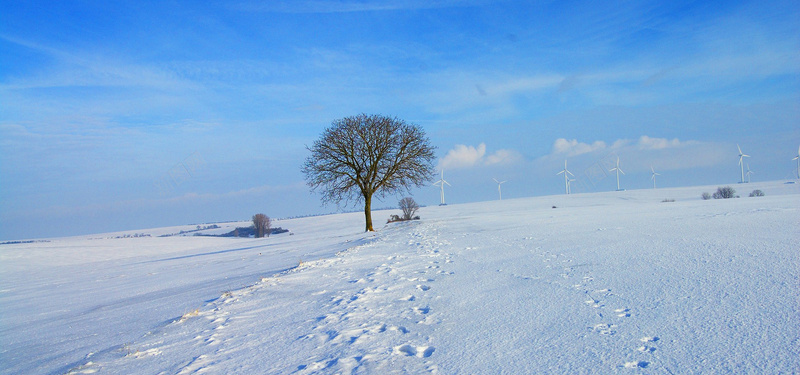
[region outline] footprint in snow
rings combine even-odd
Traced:
[[[430,286],[424,285],[417,285],[417,289],[421,290],[422,291],[426,291],[430,290]]]
[[[407,356],[415,356],[421,358],[426,358],[431,356],[435,350],[435,348],[430,346],[422,346],[416,347],[412,345],[408,344],[404,344],[394,348],[394,353]]]
[[[641,368],[647,368],[649,364],[648,362],[642,361],[634,361],[630,362],[626,362],[623,366],[626,368],[632,369]]]
[[[591,299],[585,301],[586,305],[590,305],[594,308],[600,308],[605,306],[605,305],[601,303],[601,301],[593,299],[589,298]]]
[[[207,355],[201,355],[196,357],[183,367],[178,373],[179,375],[183,374],[198,373],[210,370],[210,368],[208,365],[209,360]]]
[[[611,324],[611,325],[603,323],[599,323],[601,324],[596,324],[595,326],[591,327],[592,330],[599,333],[603,335],[613,335],[617,332],[613,329],[617,327],[618,326]]]
[[[426,306],[427,307],[415,307],[414,310],[416,313],[421,315],[428,314],[430,311],[430,307]]]
[[[410,332],[408,329],[402,326],[391,326],[387,328],[389,329],[388,330],[402,333],[403,334]]]
[[[89,361],[84,364],[74,368],[70,369],[65,375],[84,374],[93,374],[99,372],[101,368],[100,365],[92,361]]]
[[[656,351],[656,348],[647,346],[646,345],[638,348],[636,349],[640,352],[645,353],[652,353]]]
[[[163,352],[157,348],[152,348],[147,350],[141,351],[136,351],[127,355],[126,357],[142,358],[144,357],[160,355]]]

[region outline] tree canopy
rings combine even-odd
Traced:
[[[313,191],[321,191],[323,203],[338,203],[363,202],[365,206],[366,230],[372,232],[371,203],[373,195],[381,197],[402,192],[410,192],[411,188],[421,186],[434,175],[434,149],[422,128],[399,119],[378,115],[361,114],[356,116],[347,117],[333,121],[331,125],[312,146],[307,149],[312,153],[306,160],[302,169],[307,183]]]

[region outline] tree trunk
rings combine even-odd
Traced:
[[[364,209],[366,224],[366,230],[364,231],[374,231],[373,226],[371,214],[371,201],[372,195],[370,194],[365,194],[364,199],[365,197],[365,209]]]

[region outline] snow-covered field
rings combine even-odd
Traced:
[[[516,374],[529,373],[654,373],[800,373],[800,185],[777,182],[732,185],[743,198],[703,201],[699,195],[716,190],[716,186],[550,196],[420,209],[421,221],[390,224],[373,233],[362,233],[363,213],[282,220],[274,224],[293,232],[262,239],[154,236],[193,228],[189,226],[137,231],[154,237],[115,238],[119,233],[0,246],[0,373],[9,374],[115,373],[122,374],[252,373],[257,374],[364,373]],[[397,212],[374,212],[376,223]],[[746,197],[757,187],[766,197]],[[230,231],[237,223],[228,223],[216,232]]]

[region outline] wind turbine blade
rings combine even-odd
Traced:
[[[574,176],[574,174],[573,174],[567,170],[565,170],[566,172],[567,173],[572,176]]]
[[[739,145],[740,144],[737,144],[737,148],[739,152],[740,155],[743,154],[743,153]]]

